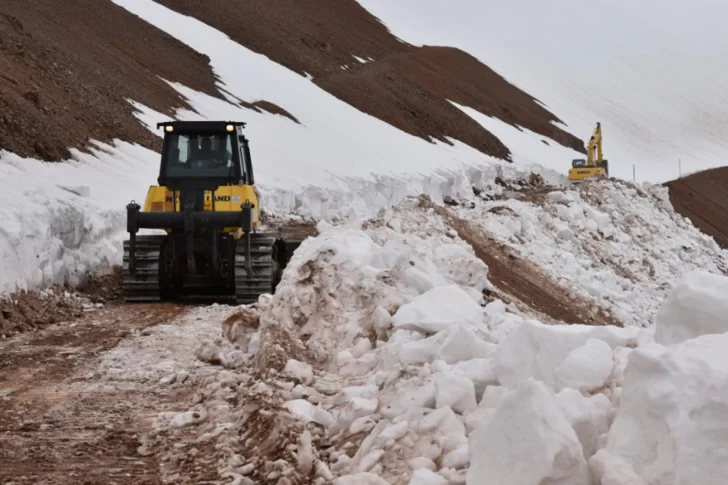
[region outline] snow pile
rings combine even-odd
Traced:
[[[418,484],[476,485],[487,479],[496,483],[535,484],[543,483],[621,485],[651,483],[676,483],[693,472],[693,462],[705,468],[703,479],[722,475],[722,425],[719,418],[724,391],[725,361],[720,350],[726,336],[707,335],[666,348],[653,340],[653,331],[634,326],[548,325],[514,312],[499,299],[486,304],[481,291],[491,288],[487,268],[436,212],[416,200],[410,200],[359,226],[335,227],[320,223],[320,236],[306,240],[287,267],[276,295],[261,298],[256,306],[240,308],[222,327],[228,343],[217,342],[218,355],[245,354],[237,360],[218,359],[226,369],[209,378],[187,412],[198,413],[203,422],[177,417],[184,428],[155,436],[157,442],[167,440],[165,459],[172,463],[212,439],[221,476],[241,476],[240,483],[273,483],[282,476],[294,480],[314,479],[316,483],[401,485]],[[674,293],[691,295],[691,277],[675,287]],[[169,415],[162,422],[167,430],[176,417]],[[714,286],[721,287],[728,279],[718,276]],[[669,299],[685,302],[685,296],[674,294]]]
[[[527,259],[539,265],[556,280],[577,294],[598,301],[618,319],[626,324],[647,326],[654,323],[661,302],[674,281],[696,268],[721,275],[728,266],[728,253],[720,249],[713,239],[701,233],[687,220],[674,212],[667,197],[667,188],[649,185],[643,190],[619,181],[589,182],[578,189],[543,186],[515,193],[496,185],[484,186],[475,200],[469,199],[458,211],[459,216],[476,223],[498,240],[512,247]]]
[[[322,235],[305,243],[287,269],[278,291],[261,315],[261,332],[281,324],[306,339],[305,344],[321,370],[310,385],[299,383],[286,407],[304,420],[326,424],[332,443],[342,443],[320,456],[340,483],[365,483],[373,476],[391,485],[414,483],[477,484],[480,476],[494,477],[500,483],[539,483],[549,478],[579,485],[591,476],[587,461],[599,449],[598,438],[606,433],[613,406],[618,399],[622,353],[639,343],[639,328],[572,326],[549,326],[509,312],[500,300],[486,305],[480,293],[488,286],[486,267],[432,209],[424,209],[412,200],[365,224],[364,229],[322,227]],[[527,455],[539,464],[516,468],[504,456],[522,464]],[[525,451],[523,442],[532,443],[538,454]],[[297,368],[298,364],[289,360],[286,367]]]
[[[667,348],[659,345],[637,349],[631,353],[625,373],[620,407],[609,433],[605,452],[594,458],[595,462],[617,459],[631,466],[633,472],[645,479],[644,483],[660,485],[697,483],[714,484],[722,483],[728,474],[728,449],[724,446],[728,439],[728,425],[725,418],[728,413],[728,361],[725,350],[728,345],[728,334],[704,335]],[[638,483],[612,479],[614,484]]]

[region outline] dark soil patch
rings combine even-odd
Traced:
[[[92,276],[87,279],[84,284],[77,289],[80,292],[93,303],[103,303],[110,301],[121,300],[122,296],[122,270],[121,266],[116,266],[111,274],[100,276]]]
[[[43,291],[34,290],[30,291],[24,290],[0,297],[0,335],[9,336],[20,332],[31,331],[52,324],[76,319],[84,313],[84,307],[88,308],[94,304],[102,304],[116,301],[121,299],[121,266],[116,266],[112,274],[101,276],[89,276],[85,283],[75,290],[67,286],[58,285]]]
[[[222,31],[247,48],[264,55],[302,75],[310,74],[319,86],[362,111],[379,118],[406,132],[419,137],[444,141],[450,136],[490,155],[507,158],[510,152],[498,139],[449,102],[451,100],[513,125],[522,126],[564,145],[585,153],[584,142],[550,123],[560,120],[529,96],[473,57],[457,49],[442,47],[416,48],[397,39],[381,22],[353,0],[312,0],[308,2],[285,0],[233,2],[208,0],[203,9],[195,0],[157,0],[157,2],[186,15],[192,16]],[[363,64],[353,56],[369,61]]]
[[[171,117],[176,108],[191,107],[166,81],[177,82],[222,100],[208,58],[110,1],[78,0],[61,4],[55,0],[3,0],[0,4],[0,148],[22,155],[56,162],[71,157],[70,148],[85,149],[91,139],[107,142],[117,139],[139,143],[148,148],[160,150],[162,141],[136,119],[133,106],[126,99],[134,100]],[[284,110],[267,101],[260,100],[244,107],[295,118]]]
[[[57,287],[43,294],[36,291],[21,291],[0,299],[0,335],[8,336],[20,332],[32,330],[36,328],[51,324],[75,319],[83,314],[83,300],[66,292],[65,288]]]
[[[694,225],[706,234],[712,236],[721,247],[728,249],[728,168],[723,167],[696,173],[664,184],[668,187],[670,200],[676,212],[691,220]]]
[[[219,97],[208,59],[110,1],[76,0],[60,4],[55,0],[4,0],[0,5],[0,147],[22,155],[54,161],[70,157],[68,149],[85,147],[90,138],[108,142],[115,138],[139,142],[150,148],[160,148],[159,139],[133,117],[133,108],[124,98],[133,99],[165,114],[171,114],[174,107],[187,107],[186,102],[159,77],[184,84],[194,89]]]

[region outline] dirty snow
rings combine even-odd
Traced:
[[[489,286],[487,269],[468,245],[451,232],[447,222],[413,198],[364,223],[342,226],[318,225],[322,235],[305,241],[287,268],[278,291],[245,312],[256,312],[259,325],[248,339],[246,358],[210,377],[194,410],[204,414],[204,422],[192,426],[196,436],[216,436],[219,450],[220,473],[241,473],[255,483],[273,483],[282,475],[294,480],[307,470],[322,484],[479,484],[485,476],[496,483],[535,484],[543,483],[620,485],[650,483],[677,483],[691,472],[696,459],[705,468],[704,483],[722,473],[721,429],[713,391],[720,393],[725,360],[720,350],[725,336],[706,335],[668,348],[654,342],[654,331],[637,325],[629,327],[545,324],[483,299],[481,291]],[[180,456],[172,444],[183,436],[171,437],[169,457]],[[281,437],[278,445],[264,439],[268,432]],[[690,293],[688,284],[677,284],[674,291]],[[221,382],[245,382],[244,386],[221,387]],[[248,444],[233,446],[242,431]],[[237,346],[237,337],[217,346]],[[254,403],[238,408],[229,402]],[[673,444],[666,447],[656,446],[663,440]],[[648,447],[657,454],[643,454]]]

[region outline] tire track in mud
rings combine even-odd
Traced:
[[[161,484],[158,465],[154,457],[138,455],[137,449],[140,445],[138,438],[148,430],[148,422],[162,408],[176,407],[187,391],[182,389],[155,391],[152,387],[133,382],[115,386],[100,384],[93,380],[93,374],[102,353],[118,346],[122,340],[132,334],[178,318],[188,311],[182,305],[160,304],[136,306],[114,303],[95,312],[88,313],[78,320],[50,326],[33,333],[25,333],[0,342],[0,484]]]

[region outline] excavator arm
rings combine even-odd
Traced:
[[[587,166],[591,167],[595,166],[603,161],[602,142],[601,126],[599,122],[597,122],[597,125],[589,141],[588,145]],[[595,155],[595,150],[596,152],[596,158]]]

